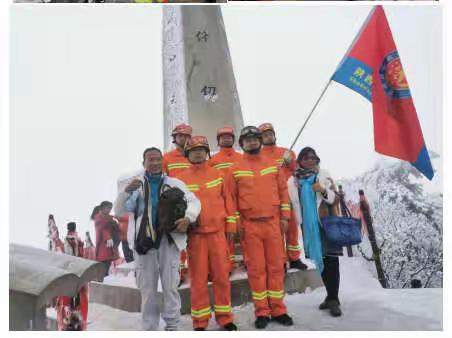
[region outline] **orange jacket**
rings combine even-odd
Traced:
[[[162,165],[163,170],[168,176],[178,178],[181,173],[187,168],[191,167],[191,163],[188,160],[184,155],[182,151],[178,149],[173,150],[168,152],[163,156]]]
[[[231,194],[227,191],[225,181],[225,175],[217,169],[210,167],[206,161],[205,163],[193,165],[182,173],[179,178],[186,184],[188,189],[195,194],[197,198],[201,201],[201,212],[199,218],[199,226],[192,231],[202,233],[208,233],[220,231],[227,232],[236,232],[236,221],[234,204]]]
[[[238,152],[236,151],[232,148],[221,148],[219,152],[212,157],[208,162],[210,166],[225,172],[235,163],[240,159],[242,155]]]
[[[261,150],[262,155],[267,157],[271,159],[277,163],[286,179],[287,180],[292,176],[297,166],[295,153],[291,150],[292,159],[289,166],[283,165],[283,159],[284,153],[289,149],[282,147],[274,145],[276,146],[264,146]]]
[[[231,186],[227,189],[230,190],[235,200],[236,207],[241,216],[249,219],[273,217],[276,210],[279,210],[281,218],[290,219],[291,214],[288,194],[287,181],[274,162],[261,154],[255,155],[250,155],[245,153],[240,160],[231,167],[229,174],[230,178],[226,181]]]

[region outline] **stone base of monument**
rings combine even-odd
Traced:
[[[116,276],[109,276],[105,278],[103,283],[91,282],[89,290],[90,296],[90,302],[103,304],[118,309],[130,312],[140,312],[141,300],[140,292],[135,283],[133,267],[133,263],[128,263],[122,267],[118,267]],[[312,290],[323,285],[320,275],[315,269],[315,265],[308,261],[308,270],[302,271],[292,269],[288,270],[285,277],[285,294],[302,293],[308,288]],[[242,267],[238,267],[231,276],[231,300],[232,306],[236,306],[251,302],[251,294],[245,269]],[[190,314],[190,290],[189,283],[184,283],[179,287],[179,291],[181,298],[181,314]],[[159,284],[159,302],[162,302],[161,286]],[[212,301],[212,283],[209,283],[209,290]]]

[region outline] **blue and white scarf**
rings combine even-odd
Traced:
[[[317,175],[311,175],[298,179],[299,188],[298,191],[301,204],[301,210],[303,233],[303,241],[306,254],[310,259],[314,261],[319,272],[322,273],[324,268],[323,263],[323,259],[322,246],[318,214],[316,193],[312,190],[312,186],[315,182]]]

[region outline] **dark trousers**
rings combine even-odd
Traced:
[[[324,269],[321,275],[324,284],[326,288],[327,294],[327,300],[339,300],[338,298],[339,286],[340,282],[339,261],[338,257],[331,256],[327,256],[323,258]]]
[[[109,270],[112,260],[109,260],[101,262],[104,264],[105,270],[105,276],[108,276],[109,274]]]
[[[125,259],[127,263],[134,261],[133,252],[130,248],[127,240],[123,240],[122,243],[122,248],[124,256]]]

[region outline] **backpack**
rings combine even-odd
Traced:
[[[180,188],[176,187],[172,187],[167,184],[162,184],[161,191],[158,208],[158,218],[159,232],[164,233],[168,235],[176,229],[175,221],[181,218],[185,217],[185,213],[187,208],[187,202],[185,198],[185,194]]]

